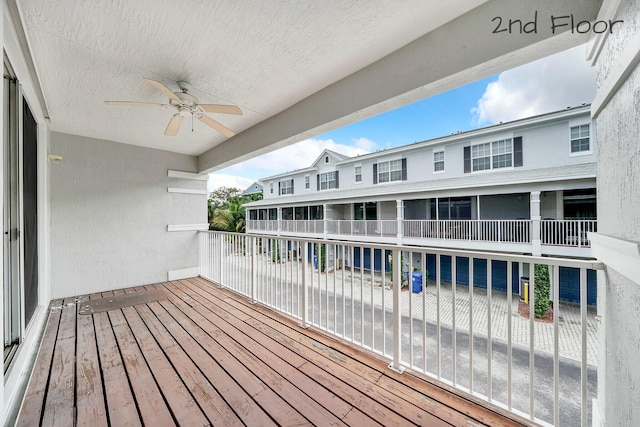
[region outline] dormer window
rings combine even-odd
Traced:
[[[325,159],[325,163],[329,163],[329,156],[326,156]]]

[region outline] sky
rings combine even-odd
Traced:
[[[532,116],[592,102],[596,92],[595,72],[585,59],[585,46],[578,46],[568,50],[530,63],[388,112],[370,118],[237,164],[212,174],[208,182],[209,192],[221,187],[235,187],[243,190],[256,181],[269,176],[310,166],[325,148],[350,156],[381,150],[448,135],[454,132],[470,130],[494,124]]]

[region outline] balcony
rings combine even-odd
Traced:
[[[592,414],[591,403],[597,388],[597,322],[595,308],[587,306],[587,274],[589,270],[603,270],[601,263],[591,261],[354,242],[201,232],[201,276],[295,319],[301,326],[314,328],[376,355],[389,363],[389,370],[399,372],[405,370],[442,386],[493,410],[509,412],[516,420],[549,425],[590,426]],[[536,294],[530,291],[528,303],[521,302],[519,285],[526,265],[532,272],[535,264],[549,265],[553,317],[546,324],[518,314],[522,306],[533,312]],[[428,273],[424,267],[411,276],[394,267],[392,274],[381,273],[380,266],[386,253],[404,264],[407,259],[426,267],[428,257],[436,255],[436,266],[448,258],[452,269],[448,283],[441,268],[436,269],[435,280],[426,280]],[[579,271],[579,304],[565,304],[560,301],[560,271],[564,267]],[[477,284],[471,287],[458,283],[456,268],[467,263],[470,283]],[[505,266],[507,280],[502,283],[491,272],[500,265]],[[371,255],[369,266],[362,262],[367,251]],[[488,260],[481,268],[474,260]],[[361,260],[358,266],[353,258],[357,252]]]
[[[470,425],[519,425],[515,421],[472,400],[462,399],[445,387],[411,374],[401,375],[387,368],[384,359],[311,328],[303,329],[293,320],[201,278],[184,280],[52,301],[48,321],[33,373],[17,426],[53,425],[105,426],[110,425],[179,425],[192,426],[215,425],[227,426],[244,425],[411,425],[447,426]],[[236,254],[224,252],[230,262]]]
[[[461,249],[487,249],[519,253],[531,253],[533,244],[540,245],[541,253],[546,255],[591,257],[590,242],[586,237],[588,232],[597,232],[597,220],[450,220],[342,220],[329,219],[325,220],[247,220],[247,232],[270,234],[281,236],[326,238],[341,240],[356,240],[375,243],[401,243],[411,245],[431,246]],[[399,240],[397,230],[401,230]]]

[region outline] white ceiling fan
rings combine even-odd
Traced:
[[[167,104],[145,102],[127,101],[104,101],[109,105],[143,106],[174,108],[178,111],[172,116],[164,133],[167,136],[175,136],[177,133],[185,117],[189,116],[194,117],[210,127],[228,137],[232,137],[235,133],[220,123],[207,116],[205,113],[216,113],[241,115],[243,114],[240,108],[232,105],[210,104],[200,104],[196,98],[188,93],[190,87],[189,83],[181,81],[177,83],[181,91],[175,92],[171,91],[167,86],[160,82],[145,77],[144,79],[169,97],[169,103]]]

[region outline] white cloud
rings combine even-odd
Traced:
[[[274,174],[309,167],[317,158],[324,149],[329,149],[350,157],[371,152],[375,149],[376,143],[366,138],[362,137],[352,141],[354,145],[348,145],[337,143],[331,139],[324,140],[320,139],[308,139],[300,142],[251,159],[230,167],[229,170],[244,170],[259,169],[267,172],[267,174]]]
[[[497,81],[489,84],[482,97],[471,111],[474,123],[479,125],[496,123],[518,119],[592,102],[596,92],[596,83],[595,72],[585,59],[585,46],[578,46],[568,50],[501,73]]]
[[[226,174],[210,174],[209,179],[207,185],[208,192],[211,192],[221,187],[233,187],[241,189],[243,191],[253,183],[254,181],[250,179],[239,176],[237,176]]]

